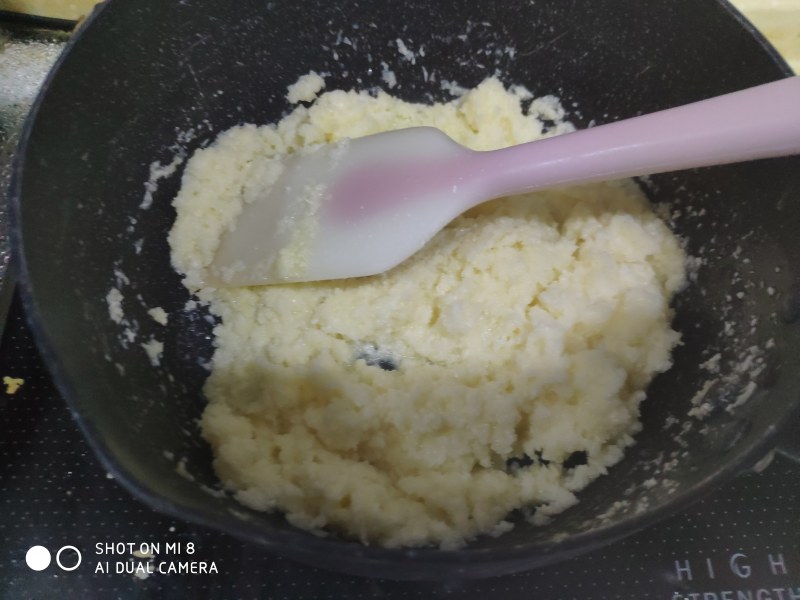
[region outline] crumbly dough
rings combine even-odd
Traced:
[[[318,74],[313,71],[297,79],[299,80],[288,87],[286,96],[288,101],[292,104],[296,104],[300,102],[309,102],[313,100],[323,88],[325,84],[324,79]]]
[[[25,380],[21,378],[17,378],[8,376],[3,376],[3,383],[6,387],[6,394],[11,395],[16,394],[19,389],[25,382]]]
[[[576,503],[576,493],[618,461],[640,427],[639,405],[654,374],[666,370],[679,335],[670,328],[669,298],[683,284],[685,257],[675,236],[655,214],[632,182],[613,182],[499,199],[480,206],[455,220],[414,257],[384,275],[355,280],[230,289],[202,288],[203,270],[210,262],[221,234],[268,173],[265,159],[309,145],[414,125],[435,125],[466,146],[488,150],[543,137],[543,118],[558,120],[554,134],[570,130],[553,99],[533,101],[524,88],[507,88],[492,78],[457,100],[432,106],[405,103],[384,93],[329,91],[309,107],[299,106],[277,125],[235,127],[189,160],[175,204],[178,218],[170,235],[173,262],[186,284],[220,317],[212,372],[204,388],[209,402],[202,418],[202,431],[214,450],[216,473],[242,503],[260,510],[280,509],[297,527],[332,531],[372,544],[392,547],[427,544],[456,547],[478,534],[500,534],[512,526],[505,518],[516,508],[538,523]]]
[[[148,310],[148,315],[157,323],[161,325],[166,326],[168,322],[168,315],[165,310],[161,307],[155,307]]]

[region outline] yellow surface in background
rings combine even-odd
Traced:
[[[800,0],[731,0],[734,5],[756,26],[784,57],[796,73],[800,73]]]
[[[786,59],[795,72],[800,73],[800,0],[731,0],[734,5],[758,28]],[[87,14],[98,0],[0,0],[0,10],[10,11],[71,20],[76,20]]]
[[[70,20],[76,20],[88,14],[94,5],[98,3],[98,0],[0,0],[0,10],[30,14],[38,16]]]

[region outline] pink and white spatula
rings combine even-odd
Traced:
[[[800,153],[800,77],[794,77],[676,108],[500,150],[480,152],[464,148],[435,128],[421,127],[388,132],[320,147],[310,153],[284,157],[281,177],[259,200],[245,205],[234,227],[223,235],[206,280],[212,286],[241,286],[360,277],[385,272],[418,251],[434,234],[460,213],[488,199],[550,187],[635,176]]]

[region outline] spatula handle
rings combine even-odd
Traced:
[[[488,195],[495,196],[559,185],[628,177],[800,153],[800,76],[786,79],[694,103],[569,134],[483,154],[477,158],[482,172],[487,175]]]

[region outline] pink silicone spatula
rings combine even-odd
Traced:
[[[504,149],[480,152],[463,148],[437,129],[421,127],[383,133],[320,147],[309,153],[284,157],[281,177],[259,200],[245,205],[234,227],[224,234],[206,277],[209,286],[240,286],[359,277],[384,272],[415,253],[439,230],[457,215],[488,199],[555,186],[635,176],[800,153],[800,77],[794,77],[672,109]]]

